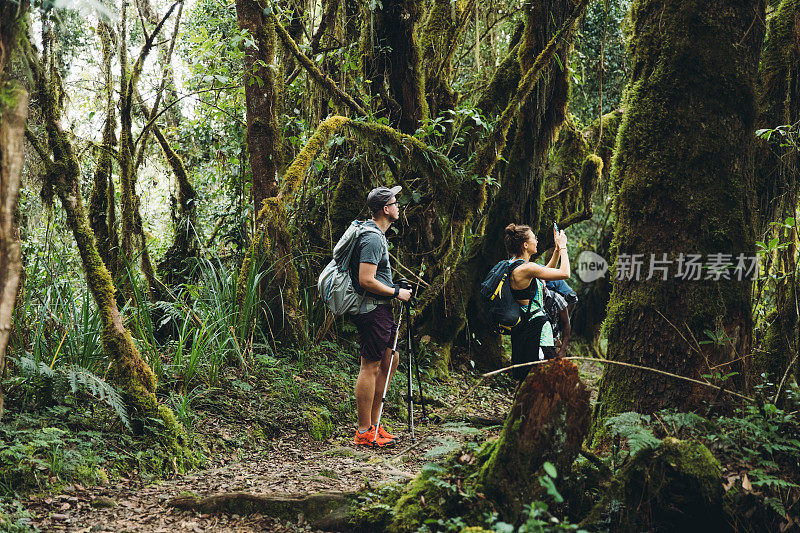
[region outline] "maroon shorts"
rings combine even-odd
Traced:
[[[380,304],[373,311],[364,314],[352,315],[352,319],[356,326],[358,332],[361,357],[369,361],[380,361],[386,349],[392,347],[397,326],[394,320],[391,304]]]

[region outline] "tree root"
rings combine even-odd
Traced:
[[[343,531],[356,529],[352,519],[358,493],[350,492],[324,492],[307,494],[275,493],[268,495],[262,495],[239,492],[232,492],[204,497],[188,496],[177,497],[170,500],[167,505],[181,510],[193,510],[205,513],[232,513],[243,515],[258,513],[283,520],[297,520],[301,517],[315,529]]]

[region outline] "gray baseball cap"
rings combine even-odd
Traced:
[[[383,207],[395,196],[402,190],[402,186],[397,186],[390,188],[389,188],[383,186],[372,189],[367,196],[367,204],[371,211],[378,211]]]

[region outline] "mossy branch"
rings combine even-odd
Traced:
[[[146,40],[134,65],[125,88],[124,86],[123,106],[129,110],[131,110],[133,91],[143,70],[144,62],[152,49],[155,38],[160,32],[165,22],[171,15],[174,9],[180,4],[182,4],[182,0],[180,0],[171,5],[164,16],[159,22],[150,35],[146,35]],[[126,46],[124,40],[121,44],[122,47]]]
[[[470,173],[479,178],[484,178],[490,174],[499,158],[505,147],[509,128],[519,112],[520,106],[528,97],[544,70],[552,60],[565,38],[574,31],[576,21],[583,13],[586,7],[592,0],[581,0],[572,13],[538,56],[532,66],[520,81],[513,97],[502,113],[489,137],[482,142],[472,165]]]
[[[338,88],[333,80],[322,72],[299,48],[297,44],[278,20],[276,16],[272,15],[277,33],[284,45],[295,57],[298,61],[307,71],[314,80],[320,85],[335,99],[341,104],[350,109],[355,115],[363,117],[369,115],[360,104],[356,102],[354,98]]]

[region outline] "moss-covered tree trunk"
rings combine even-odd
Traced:
[[[276,173],[281,152],[281,132],[278,122],[278,107],[280,87],[275,60],[275,45],[276,41],[273,18],[264,14],[264,7],[256,0],[244,0],[236,3],[237,19],[240,29],[247,30],[255,42],[256,47],[248,47],[245,51],[245,75],[244,82],[246,105],[247,139],[252,180],[251,195],[256,215],[262,209],[264,200],[277,194],[278,186]]]
[[[612,173],[616,188],[614,252],[616,256],[616,275],[605,324],[608,336],[608,356],[614,360],[653,367],[696,378],[709,370],[707,364],[731,363],[725,369],[748,372],[738,359],[748,351],[751,331],[749,280],[730,269],[719,275],[703,268],[696,282],[677,278],[679,265],[690,280],[695,274],[685,260],[689,254],[701,254],[701,263],[712,263],[715,257],[737,264],[737,255],[755,256],[753,218],[747,202],[747,184],[751,178],[755,116],[754,85],[763,30],[757,21],[763,18],[764,6],[760,0],[636,0],[632,7],[632,73]],[[603,374],[595,423],[611,414],[629,410],[649,412],[665,407],[690,408],[702,401],[706,392],[685,382],[608,365]],[[650,254],[673,261],[666,276],[659,270],[649,279]],[[704,344],[698,347],[690,339],[707,340],[706,330],[728,337],[719,344]],[[632,265],[640,259],[644,263],[638,276]]]
[[[113,166],[113,151],[115,144],[116,116],[111,66],[114,53],[114,34],[111,26],[101,21],[98,25],[98,33],[101,40],[103,59],[102,65],[106,114],[102,136],[102,142],[97,151],[97,160],[93,176],[93,185],[90,197],[89,217],[90,225],[93,231],[100,256],[115,280],[119,272],[119,250],[115,248],[118,240],[116,225],[109,222],[109,213],[114,211],[113,180],[112,174]]]
[[[516,524],[521,518],[523,506],[539,499],[546,499],[546,493],[539,481],[546,461],[555,466],[560,477],[567,472],[578,454],[590,423],[589,392],[581,381],[575,364],[563,359],[550,362],[531,372],[522,385],[498,439],[487,441],[479,452],[456,453],[442,469],[425,469],[408,485],[395,505],[389,532],[414,532],[425,520],[461,517],[468,526],[483,523],[483,513],[490,511],[498,512],[502,520]],[[481,495],[475,499],[465,495],[470,493]],[[458,492],[447,487],[459,486]]]
[[[434,118],[449,110],[454,109],[458,98],[451,85],[453,72],[452,59],[457,47],[459,36],[464,27],[462,22],[466,19],[460,11],[458,5],[448,0],[434,0],[427,13],[421,35],[422,67],[424,76],[426,97],[430,116]]]
[[[19,288],[22,266],[19,233],[15,217],[21,180],[24,157],[23,141],[28,109],[28,94],[20,85],[6,81],[4,74],[4,64],[0,63],[0,380],[4,374],[6,349],[9,341],[12,325],[12,315]],[[14,50],[17,31],[14,28],[0,32],[0,41],[7,53]],[[12,26],[16,26],[18,21],[7,5],[0,9],[0,15],[7,18]],[[2,386],[0,382],[0,421],[3,415],[4,399]],[[20,11],[23,15],[27,5]]]
[[[420,0],[386,0],[385,2],[373,4],[372,12],[368,10],[362,21],[362,33],[361,52],[365,78],[372,80],[372,90],[379,94],[388,113],[391,124],[396,126],[403,133],[412,134],[416,131],[422,121],[428,117],[428,107],[425,95],[425,81],[422,71],[421,55],[415,26],[420,21],[424,7]]]
[[[281,136],[278,121],[279,98],[282,76],[275,70],[276,28],[277,21],[274,16],[266,15],[259,2],[252,0],[237,2],[237,17],[240,28],[248,29],[255,38],[257,48],[246,51],[245,91],[248,132],[248,146],[252,176],[252,194],[256,216],[256,231],[250,251],[241,268],[237,286],[238,302],[245,302],[246,291],[259,291],[260,310],[257,315],[274,338],[290,345],[303,345],[306,341],[305,318],[299,304],[299,278],[293,260],[294,249],[286,218],[285,203],[300,182],[285,176],[283,187],[279,190],[276,174],[281,154]],[[252,273],[266,273],[258,286],[248,286],[248,279],[253,279]]]
[[[798,193],[800,185],[800,154],[795,147],[780,147],[781,135],[775,135],[770,141],[758,140],[754,189],[758,217],[757,234],[759,241],[768,242],[775,236],[787,248],[776,252],[767,264],[768,273],[777,274],[775,292],[775,308],[767,317],[767,329],[763,352],[759,352],[755,358],[755,375],[766,372],[773,381],[780,382],[797,354],[800,335],[798,320],[800,313],[797,303],[797,229],[771,226],[770,222],[782,222],[788,217],[796,218]],[[767,129],[796,124],[800,119],[800,17],[800,0],[783,0],[768,21],[768,26],[760,62],[758,87],[759,111],[758,127]]]
[[[560,42],[556,54],[559,58],[547,68],[522,104],[517,118],[509,134],[513,139],[504,153],[504,159],[495,170],[501,185],[488,210],[484,238],[476,240],[473,245],[480,248],[464,255],[430,315],[429,329],[435,339],[445,347],[445,356],[469,316],[471,334],[478,339],[473,352],[482,366],[496,367],[503,362],[503,350],[497,335],[492,334],[479,309],[480,303],[476,293],[480,280],[493,264],[506,257],[502,236],[504,226],[513,221],[538,227],[543,200],[542,193],[548,151],[565,117],[569,88],[567,58],[572,39],[567,37]],[[568,0],[540,0],[527,4],[523,35],[519,46],[512,49],[515,56],[509,57],[498,69],[498,74],[489,88],[493,96],[485,105],[493,107],[508,99],[521,76],[533,66],[534,61],[574,11],[574,4]],[[445,371],[449,361],[447,355],[439,362]]]
[[[73,233],[86,277],[88,287],[96,303],[101,321],[103,350],[110,363],[109,375],[122,393],[126,405],[135,421],[135,429],[146,430],[154,435],[175,460],[175,466],[182,469],[191,456],[186,447],[186,437],[185,430],[168,407],[158,404],[155,394],[156,377],[151,369],[142,359],[130,333],[125,327],[115,299],[115,288],[111,277],[100,256],[84,207],[80,184],[81,171],[78,160],[69,137],[60,127],[60,112],[55,97],[55,83],[48,78],[39,63],[38,58],[32,57],[31,62],[34,67],[38,97],[53,157],[51,161],[39,148],[47,169],[46,182],[55,191],[65,211],[67,225]],[[151,422],[145,427],[146,420],[155,421],[161,427],[154,427]]]

